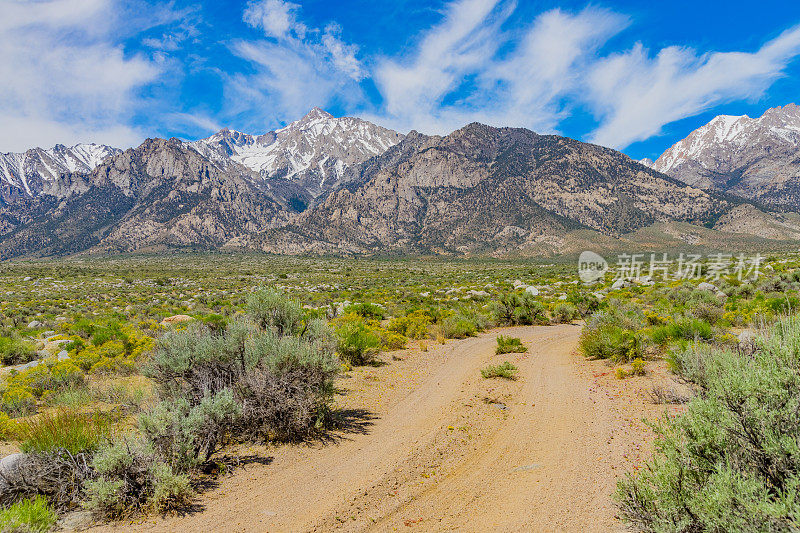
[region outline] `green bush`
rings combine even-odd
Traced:
[[[81,452],[93,451],[108,439],[112,430],[112,424],[108,417],[100,413],[86,414],[67,409],[62,409],[53,414],[43,413],[32,419],[20,422],[15,426],[20,448],[23,452],[42,453],[64,450],[74,455]]]
[[[598,359],[609,359],[615,362],[625,362],[640,357],[643,353],[643,343],[638,331],[624,327],[619,325],[618,317],[606,312],[599,312],[592,316],[583,329],[580,336],[579,345],[582,352],[586,357]]]
[[[174,466],[183,470],[206,459],[232,434],[238,439],[274,439],[293,440],[306,438],[323,423],[333,392],[333,379],[340,367],[335,353],[336,338],[324,322],[317,320],[303,321],[300,307],[267,291],[262,291],[249,298],[247,311],[253,322],[244,316],[231,320],[223,334],[213,335],[203,324],[191,324],[185,330],[167,332],[160,340],[144,372],[154,380],[161,402],[153,412],[144,414],[140,419],[143,431],[150,436],[157,451]]]
[[[624,518],[635,528],[642,531],[795,531],[798,518],[797,490],[800,485],[800,421],[797,416],[800,406],[800,319],[792,318],[778,322],[771,331],[756,339],[757,350],[751,355],[729,350],[685,348],[678,355],[684,370],[705,391],[690,402],[684,415],[663,421],[657,429],[654,458],[642,469],[620,482],[615,496]],[[693,356],[685,352],[697,350]]]
[[[563,303],[563,302],[556,305],[553,309],[552,316],[553,314],[553,321],[557,323],[570,323],[577,318],[579,315],[577,308],[573,305],[569,303]]]
[[[21,339],[17,337],[8,337],[0,336],[0,361],[4,365],[14,365],[26,363],[36,358],[35,346],[32,342]]]
[[[429,337],[429,330],[435,319],[427,312],[422,310],[416,310],[401,317],[396,317],[389,321],[387,328],[388,330],[402,335],[408,338],[417,340]]]
[[[496,354],[517,353],[523,353],[528,351],[528,348],[523,344],[519,338],[512,338],[499,335],[496,340],[497,344],[496,350]]]
[[[382,321],[385,315],[383,307],[370,303],[359,303],[348,306],[344,310],[346,314],[351,313],[366,319]]]
[[[241,413],[241,408],[235,401],[231,389],[224,389],[215,395],[203,397],[198,405],[192,406],[185,398],[178,398],[162,401],[151,411],[139,416],[139,428],[161,457],[165,461],[178,471],[185,472],[206,461],[225,444],[231,421]]]
[[[502,296],[492,304],[492,311],[495,321],[499,325],[525,325],[544,324],[548,323],[547,316],[544,306],[532,295],[528,293],[519,294],[515,293],[509,293]]]
[[[93,458],[92,465],[97,474],[97,478],[86,482],[86,499],[83,506],[102,518],[120,519],[138,512],[154,511],[161,512],[187,504],[193,494],[188,477],[175,473],[169,465],[159,459],[150,444],[142,439],[125,438],[99,450]]]
[[[337,352],[342,359],[352,365],[364,365],[372,362],[374,356],[379,350],[381,346],[381,339],[379,335],[371,330],[362,320],[345,322],[336,328],[337,342]]]
[[[4,509],[0,509],[0,531],[6,532],[27,533],[44,533],[50,530],[55,525],[57,518],[55,511],[49,506],[47,499],[42,496],[36,496],[36,497],[24,499],[15,503]]]
[[[287,298],[278,291],[270,289],[261,289],[248,296],[246,308],[248,313],[262,330],[272,330],[279,336],[287,335],[291,336],[300,334],[303,327],[304,312],[301,305],[297,302]]]
[[[709,340],[713,338],[713,331],[711,325],[707,322],[698,318],[684,316],[670,323],[660,326],[654,327],[651,333],[651,337],[654,343],[661,345],[665,345],[670,341],[682,339],[689,340]]]
[[[494,378],[502,378],[512,380],[516,379],[516,375],[518,371],[517,367],[509,362],[507,361],[499,365],[491,366],[488,366],[482,369],[481,372],[482,377],[487,379]]]
[[[456,314],[445,318],[440,325],[440,333],[446,338],[462,339],[463,338],[475,336],[478,331],[478,326],[473,319],[460,314]]]

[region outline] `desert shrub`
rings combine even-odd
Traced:
[[[83,505],[101,518],[122,518],[137,512],[156,511],[161,512],[184,505],[190,500],[193,493],[186,475],[176,474],[168,464],[160,460],[150,444],[143,439],[125,438],[99,450],[93,458],[92,465],[97,474],[97,478],[86,482],[86,499]]]
[[[345,313],[351,313],[366,319],[382,321],[385,315],[384,310],[381,306],[371,303],[359,303],[350,305],[345,308]]]
[[[40,397],[46,392],[63,390],[71,388],[81,387],[85,385],[85,378],[83,373],[76,365],[69,361],[59,361],[49,360],[44,363],[10,376],[6,381],[7,386],[9,390],[17,389],[26,390],[36,397]]]
[[[711,325],[707,322],[698,318],[684,316],[662,326],[654,327],[651,333],[651,338],[656,344],[665,345],[670,341],[681,339],[690,340],[710,340],[713,336],[713,331]]]
[[[615,374],[616,379],[625,379],[629,374],[624,367],[616,367],[614,371],[614,376]]]
[[[0,409],[5,413],[13,417],[26,416],[32,414],[36,411],[36,399],[32,392],[27,388],[18,385],[14,385],[3,391],[0,403]]]
[[[579,342],[580,349],[585,356],[590,358],[607,359],[617,362],[626,362],[642,355],[644,348],[639,329],[643,326],[644,322],[642,318],[631,312],[617,308],[595,313],[588,321],[582,330]]]
[[[56,513],[50,506],[46,498],[39,496],[18,501],[5,508],[0,510],[0,531],[6,532],[29,533],[44,533],[48,531],[54,526],[57,519]]]
[[[11,337],[0,336],[0,361],[4,365],[14,365],[28,362],[36,358],[35,346],[30,342],[15,336]]]
[[[700,302],[689,307],[691,315],[698,319],[706,322],[711,325],[716,324],[723,316],[725,312],[725,308],[721,301],[715,301],[711,302]]]
[[[640,358],[635,358],[631,363],[631,374],[636,375],[645,375],[646,371],[645,364],[644,360]]]
[[[213,335],[201,324],[193,324],[180,331],[170,331],[160,338],[144,372],[153,379],[162,402],[153,411],[139,417],[143,432],[149,435],[156,449],[176,468],[185,469],[207,458],[232,435],[242,439],[279,438],[289,440],[302,439],[311,434],[323,421],[333,394],[333,379],[340,367],[335,352],[336,338],[323,321],[313,319],[303,324],[299,306],[278,298],[270,291],[260,291],[249,298],[248,314],[253,320],[243,317],[232,320],[223,334]]]
[[[160,402],[155,408],[139,416],[139,428],[158,453],[160,457],[178,471],[184,472],[206,461],[224,445],[230,423],[241,411],[241,407],[234,401],[232,389],[224,389],[216,394],[203,397],[199,404],[192,406],[185,398],[176,398]]]
[[[224,332],[227,325],[227,318],[222,315],[218,314],[209,314],[201,317],[201,320],[204,325],[207,326],[211,334],[221,334]]]
[[[705,391],[689,402],[684,415],[663,421],[658,427],[654,458],[643,468],[619,482],[616,497],[623,516],[634,528],[645,531],[794,531],[797,519],[797,488],[800,484],[800,456],[797,452],[797,444],[800,440],[800,421],[797,416],[800,402],[800,318],[790,318],[782,321],[757,339],[757,349],[751,356],[730,350],[706,349],[696,356],[680,355],[681,361],[694,361],[692,373]]]
[[[337,352],[343,360],[352,365],[362,365],[370,363],[373,359],[374,355],[379,351],[381,344],[381,340],[380,336],[369,328],[361,319],[357,321],[348,321],[343,323],[336,328],[337,342]]]
[[[457,314],[444,318],[439,326],[441,334],[446,338],[454,338],[458,339],[475,336],[478,330],[478,325],[470,318],[460,314]]]
[[[487,379],[494,378],[502,378],[512,380],[516,379],[516,375],[518,371],[517,367],[509,362],[507,361],[499,365],[489,366],[482,369],[481,372],[482,377]]]
[[[492,304],[492,313],[497,324],[502,325],[522,325],[545,324],[548,322],[546,312],[544,307],[533,295],[526,293],[521,294],[513,293],[509,293],[502,296]]]
[[[556,304],[552,311],[553,321],[557,323],[570,323],[579,316],[577,308],[573,305],[569,303],[563,303]]]
[[[578,291],[571,291],[567,296],[567,302],[574,306],[579,317],[585,317],[593,313],[599,309],[600,303],[596,296],[590,293]]]
[[[408,341],[408,338],[398,333],[381,329],[378,331],[381,341],[381,349],[389,351],[404,349]]]
[[[506,337],[499,335],[496,340],[497,344],[496,349],[496,354],[515,353],[523,353],[528,351],[528,348],[523,344],[519,338]]]
[[[261,289],[248,296],[246,308],[248,314],[262,330],[272,329],[278,336],[299,334],[303,326],[304,312],[301,305],[297,302],[287,298],[278,291],[270,289]]]
[[[392,318],[387,326],[388,330],[402,335],[408,338],[417,340],[429,337],[429,330],[435,319],[427,312],[423,310],[415,310],[404,316]]]
[[[23,452],[40,453],[63,450],[73,454],[95,450],[110,436],[112,428],[111,420],[107,416],[100,413],[86,414],[63,408],[55,413],[41,413],[37,417],[17,423],[15,432],[19,441],[20,448]]]

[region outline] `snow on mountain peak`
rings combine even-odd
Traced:
[[[63,174],[70,172],[90,172],[108,157],[121,152],[121,150],[109,146],[92,143],[83,143],[68,147],[60,143],[49,149],[34,148],[22,153],[6,153],[0,154],[0,183],[4,183],[22,191],[29,196],[34,196],[39,193],[47,182],[55,181]]]
[[[320,194],[325,184],[332,184],[338,181],[348,167],[380,154],[401,140],[403,135],[357,118],[349,117],[338,118],[316,106],[302,118],[274,131],[258,136],[224,130],[208,138],[186,144],[207,157],[224,165],[232,161],[260,174],[263,178],[284,178],[299,182],[310,189],[312,194]]]
[[[736,170],[727,167],[738,159],[736,155],[753,147],[774,146],[795,147],[800,145],[800,107],[792,103],[782,107],[771,108],[764,112],[761,117],[751,118],[746,115],[739,116],[719,115],[703,126],[695,130],[688,136],[675,144],[661,155],[653,165],[653,169],[666,173],[676,173],[681,166],[688,164],[695,164],[707,170],[716,172]]]

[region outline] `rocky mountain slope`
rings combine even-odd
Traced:
[[[345,185],[321,198],[315,207],[299,215],[291,227],[250,238],[246,245],[272,251],[410,252],[481,253],[527,249],[554,242],[572,230],[589,228],[615,237],[660,221],[676,220],[700,223],[709,222],[734,205],[721,197],[681,183],[633,161],[617,151],[558,136],[543,136],[524,129],[491,127],[473,123],[445,137],[430,137],[414,132],[384,154],[357,167],[344,179]]]
[[[286,224],[293,210],[291,199],[305,193],[296,184],[282,180],[266,180],[238,164],[222,166],[186,147],[179,140],[150,139],[137,148],[115,155],[88,174],[72,173],[61,175],[52,188],[56,193],[27,198],[0,208],[0,258],[24,255],[57,255],[93,249],[120,252],[167,246],[175,247],[190,246],[213,248],[224,246],[229,240],[251,233]]]
[[[47,191],[50,184],[57,180],[60,175],[71,172],[89,173],[108,157],[121,152],[121,150],[104,145],[90,144],[78,144],[71,147],[57,145],[50,149],[34,148],[22,153],[0,153],[0,200],[11,201],[21,196],[33,197],[43,191]]]
[[[187,247],[261,250],[284,254],[305,253],[403,254],[418,253],[521,255],[561,252],[603,241],[610,248],[637,242],[700,245],[704,243],[749,243],[753,234],[762,239],[796,240],[800,227],[796,218],[777,219],[774,214],[758,210],[759,223],[751,223],[755,207],[721,193],[706,191],[664,175],[616,151],[570,139],[517,128],[496,128],[474,123],[443,137],[412,132],[381,153],[364,159],[373,149],[364,148],[354,159],[341,158],[340,171],[312,193],[305,179],[318,179],[314,165],[294,167],[287,156],[277,174],[236,161],[234,147],[272,146],[262,140],[248,139],[232,133],[205,147],[177,140],[149,139],[139,147],[111,156],[91,172],[60,173],[38,196],[21,196],[10,202],[0,202],[0,258],[100,251],[115,252]],[[271,154],[304,153],[308,162],[315,159],[315,146],[336,143],[339,121],[316,111],[294,125]],[[307,142],[306,135],[315,135],[326,143]],[[217,153],[227,145],[229,158]]]
[[[348,168],[380,154],[399,142],[403,136],[396,132],[357,118],[347,117],[337,118],[318,108],[314,108],[307,115],[283,128],[258,136],[225,129],[208,138],[188,143],[190,147],[223,166],[233,162],[238,163],[258,173],[264,178],[284,178],[295,182],[306,188],[313,197],[335,187]]]
[[[652,168],[692,185],[703,188],[712,188],[775,207],[795,210],[800,209],[800,107],[790,104],[767,110],[761,117],[755,118],[744,116],[718,116],[667,150],[652,164]]]

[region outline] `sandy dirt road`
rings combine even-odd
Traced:
[[[200,495],[197,511],[184,515],[116,525],[116,530],[221,532],[226,531],[621,531],[610,496],[617,477],[645,454],[651,435],[639,419],[659,414],[641,398],[608,379],[609,369],[604,363],[587,361],[575,354],[580,326],[512,327],[501,332],[520,337],[530,349],[526,354],[494,355],[496,332],[442,346],[407,351],[385,366],[354,371],[340,384],[346,393],[340,401],[348,427],[329,442],[310,445],[261,448],[255,452],[269,457],[269,464],[252,464],[221,479],[220,485]],[[519,368],[518,380],[482,379],[479,369],[508,359]]]

